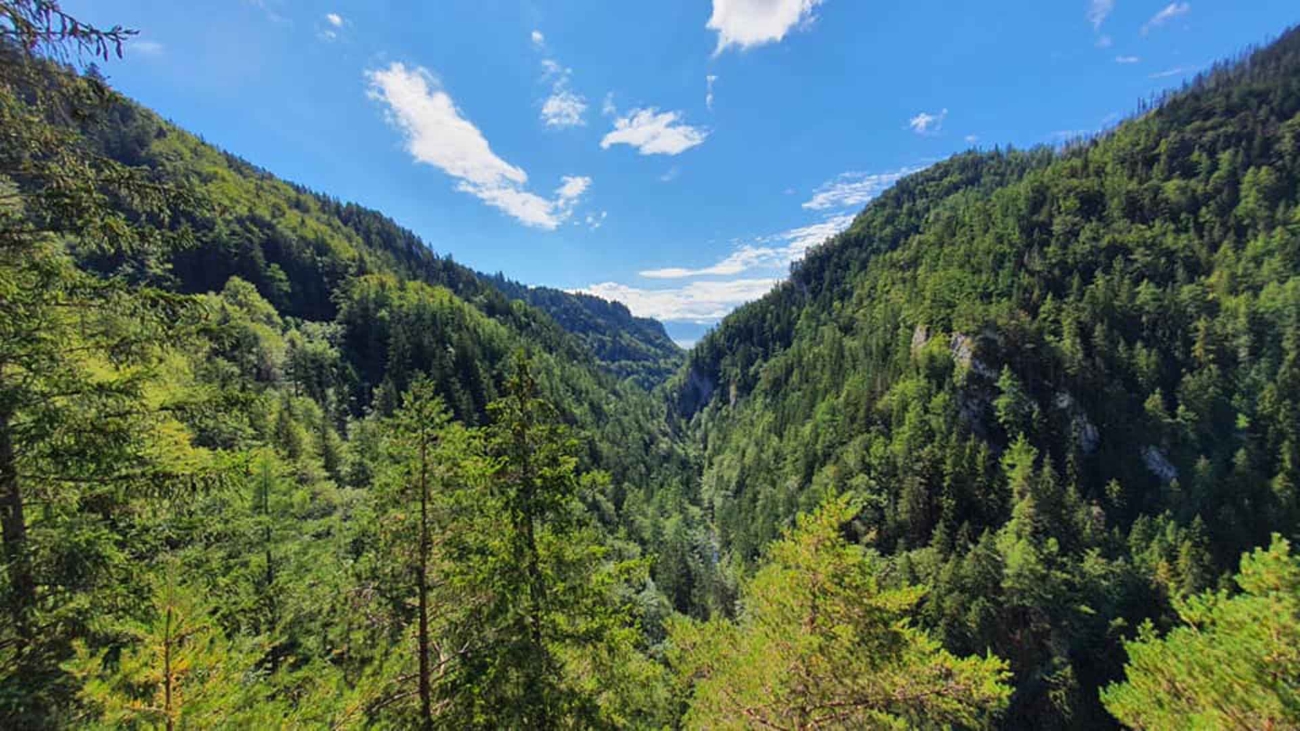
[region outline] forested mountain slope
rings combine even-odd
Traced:
[[[6,728],[117,727],[412,727],[437,722],[446,727],[547,726],[554,719],[583,719],[582,725],[640,725],[671,717],[663,663],[650,655],[672,605],[707,607],[712,567],[695,561],[659,583],[658,553],[690,553],[708,532],[693,502],[693,465],[647,390],[605,371],[585,343],[538,308],[510,298],[466,268],[432,255],[416,238],[377,214],[297,189],[212,148],[114,94],[92,67],[83,77],[56,60],[112,56],[127,35],[76,23],[51,3],[0,0],[0,251],[0,659],[0,725]],[[429,658],[441,652],[436,683]]]
[[[77,23],[49,0],[0,0],[0,517],[0,728],[23,728],[1092,728],[1115,725],[1295,728],[1300,635],[1300,559],[1292,555],[1300,504],[1300,31],[1206,76],[1102,137],[1058,150],[968,152],[907,179],[865,209],[847,232],[810,252],[780,288],[725,320],[654,395],[647,391],[679,357],[661,329],[605,302],[480,276],[430,251],[383,216],[296,188],[217,150],[116,95],[83,60],[119,54],[131,34]]]
[[[1105,134],[1055,150],[970,152],[909,177],[866,207],[848,230],[811,251],[774,293],[735,312],[695,347],[671,385],[673,404],[704,452],[702,498],[719,531],[723,556],[751,563],[785,526],[832,494],[849,493],[861,499],[860,528],[892,561],[898,580],[929,585],[923,620],[953,651],[993,652],[1010,660],[1017,684],[1007,727],[1106,724],[1095,689],[1118,673],[1124,656],[1119,644],[1143,618],[1169,621],[1169,601],[1217,584],[1244,550],[1268,544],[1270,532],[1296,536],[1300,491],[1300,33],[1292,29],[1268,47],[1216,68]]]
[[[82,127],[89,152],[147,172],[155,183],[189,189],[198,204],[173,211],[167,228],[184,236],[186,244],[157,257],[83,255],[83,262],[101,271],[124,274],[135,281],[185,293],[222,292],[237,278],[236,296],[265,302],[276,314],[274,329],[301,331],[303,341],[269,345],[254,376],[273,385],[283,377],[278,358],[329,358],[310,364],[323,407],[339,418],[392,413],[417,372],[431,376],[456,419],[470,423],[485,421],[487,405],[499,395],[511,351],[526,347],[536,355],[548,396],[560,404],[568,421],[590,429],[592,463],[612,471],[617,480],[649,481],[645,467],[673,451],[656,406],[645,393],[600,371],[618,371],[617,363],[598,357],[587,344],[596,338],[632,340],[655,333],[641,322],[624,334],[613,331],[624,324],[612,318],[586,320],[577,334],[570,334],[545,312],[548,306],[558,312],[589,307],[573,295],[556,291],[537,307],[494,285],[492,280],[431,251],[418,237],[376,212],[304,190],[217,149],[125,99],[119,98]],[[148,230],[153,223],[121,198],[118,209]]]
[[[582,339],[602,363],[621,378],[633,377],[648,390],[666,381],[680,366],[684,359],[684,352],[670,339],[661,322],[648,318],[634,317],[624,304],[581,293],[571,293],[549,287],[521,285],[498,274],[487,281],[511,298],[524,301],[548,313],[561,327]]]
[[[576,342],[586,346],[608,370],[620,378],[635,376],[647,390],[662,382],[680,362],[680,352],[656,322],[632,318],[621,305],[552,289],[532,291],[500,276],[487,277],[436,253],[414,234],[376,211],[331,198],[281,180],[239,158],[219,150],[127,100],[119,100],[86,131],[97,151],[123,164],[154,169],[162,180],[195,180],[213,207],[183,222],[193,228],[196,245],[173,258],[169,274],[182,292],[204,292],[219,289],[231,275],[251,282],[283,314],[310,320],[333,319],[339,307],[334,295],[346,279],[365,273],[386,273],[445,287],[489,316],[528,333],[529,339],[556,347],[561,341],[552,324],[535,312],[513,310],[509,300],[523,300],[578,337]]]

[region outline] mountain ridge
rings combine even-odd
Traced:
[[[621,304],[549,288],[526,288],[497,275],[487,275],[457,263],[450,253],[440,255],[417,235],[381,213],[281,179],[272,172],[218,148],[131,102],[122,102],[110,111],[111,121],[101,122],[91,136],[106,156],[128,165],[174,166],[180,175],[190,166],[202,165],[210,179],[217,180],[227,169],[233,178],[227,198],[220,203],[249,242],[239,251],[201,244],[176,258],[172,269],[184,292],[216,291],[237,270],[287,314],[325,320],[336,315],[330,297],[348,266],[389,267],[402,274],[444,286],[491,315],[499,315],[507,308],[487,290],[498,292],[507,300],[520,300],[544,312],[586,346],[607,371],[622,379],[631,377],[648,390],[660,384],[677,363],[681,350],[667,338],[660,323],[632,317]],[[270,197],[270,205],[236,193],[241,177]],[[290,221],[288,236],[307,240],[308,251],[277,232],[278,222]],[[301,291],[277,301],[277,290],[292,281]],[[271,266],[279,269],[274,282],[266,276]],[[360,256],[346,247],[364,247],[368,254]]]
[[[930,586],[922,621],[955,649],[1011,657],[1018,690],[1004,724],[1086,727],[1109,722],[1092,689],[1114,678],[1120,629],[1161,613],[1170,599],[1213,587],[1244,551],[1267,544],[1272,531],[1295,536],[1300,463],[1300,370],[1300,30],[1291,28],[1270,44],[1216,66],[1104,134],[1062,147],[963,153],[902,180],[864,208],[847,230],[811,251],[770,295],[736,309],[694,348],[667,388],[680,427],[702,456],[701,501],[710,508],[725,560],[759,563],[767,545],[828,496],[848,493],[861,501],[860,529],[907,582]]]

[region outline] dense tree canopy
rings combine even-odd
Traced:
[[[1135,728],[1156,729],[1197,728],[1279,729],[1300,727],[1300,710],[1297,706],[1300,682],[1300,559],[1292,555],[1289,542],[1276,536],[1270,547],[1244,555],[1235,581],[1241,593],[1232,596],[1225,591],[1203,593],[1174,602],[1181,624],[1162,638],[1150,623],[1143,626],[1137,639],[1125,644],[1129,660],[1126,681],[1109,686],[1101,696],[1107,708],[1125,724]]]
[[[76,24],[48,0],[0,0],[0,482],[0,726],[345,728],[774,727],[1163,727],[1182,714],[1211,725],[1294,726],[1295,558],[1300,503],[1300,32],[1211,72],[1103,135],[1055,149],[971,151],[905,179],[864,209],[847,232],[814,249],[769,296],[737,311],[683,358],[660,327],[608,302],[472,273],[379,214],[296,187],[208,145],[114,93],[91,61],[110,63],[131,32]]]
[[[681,619],[670,628],[675,667],[695,684],[686,721],[694,728],[891,728],[903,726],[979,725],[1003,707],[1010,694],[1005,662],[995,658],[956,658],[908,620],[924,591],[916,587],[882,589],[877,575],[884,563],[844,539],[839,529],[857,513],[856,506],[842,497],[799,519],[799,527],[771,546],[767,562],[742,589],[738,621],[717,619],[704,623]]]
[[[1296,535],[1300,419],[1300,33],[1292,30],[1270,46],[1213,69],[1108,132],[1052,150],[967,152],[907,178],[867,206],[847,231],[813,250],[772,294],[735,312],[699,343],[671,384],[677,413],[703,453],[701,496],[718,529],[724,566],[752,566],[782,529],[830,495],[853,493],[864,507],[861,518],[904,580],[931,587],[922,602],[923,624],[956,653],[992,651],[1010,660],[1018,688],[1006,718],[1010,726],[1093,726],[1109,722],[1096,689],[1119,674],[1123,640],[1146,618],[1169,621],[1173,600],[1216,586],[1242,552],[1267,543],[1272,532]]]

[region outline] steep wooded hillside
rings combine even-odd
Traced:
[[[1270,532],[1295,535],[1300,485],[1300,32],[1290,31],[1268,47],[1216,68],[1107,133],[1053,150],[967,152],[910,177],[867,206],[847,231],[811,251],[777,291],[731,315],[696,347],[672,385],[674,404],[704,451],[702,497],[719,531],[724,554],[749,562],[800,513],[844,491],[861,499],[860,529],[894,560],[900,579],[929,584],[925,620],[954,650],[994,652],[1011,660],[1019,685],[1008,721],[1011,726],[1102,723],[1095,688],[1119,670],[1120,641],[1143,617],[1166,618],[1168,599],[1215,585],[1243,551],[1269,543]]]
[[[581,293],[571,293],[548,287],[530,287],[509,280],[499,274],[488,281],[510,298],[524,301],[548,313],[561,327],[582,339],[602,363],[619,377],[632,377],[649,391],[666,380],[681,366],[685,354],[668,336],[662,323],[649,318],[634,317],[624,304]]]
[[[661,724],[671,718],[664,665],[653,656],[673,603],[702,612],[714,581],[707,561],[679,564],[664,578],[655,555],[696,553],[708,530],[693,504],[693,465],[647,390],[606,370],[583,340],[536,307],[509,297],[379,215],[298,189],[203,143],[115,94],[92,66],[82,75],[57,60],[112,56],[127,34],[76,23],[50,2],[0,2],[0,250],[0,593],[0,725],[6,728],[123,727],[431,727],[433,715],[446,727],[547,727],[559,718],[583,725]],[[429,662],[444,651],[436,678]]]
[[[125,99],[97,117],[87,131],[96,151],[125,165],[153,169],[163,181],[194,180],[212,207],[181,221],[193,229],[196,245],[168,261],[174,286],[185,292],[217,291],[232,275],[248,280],[284,315],[310,320],[328,320],[338,315],[337,292],[346,279],[366,273],[386,273],[446,288],[490,317],[528,334],[529,340],[553,347],[585,346],[606,369],[620,378],[635,377],[647,390],[659,384],[680,364],[681,353],[656,322],[631,317],[622,305],[550,288],[532,290],[500,277],[487,277],[434,252],[425,241],[378,212],[350,203],[344,203],[277,178],[273,174],[208,144]],[[578,338],[567,342],[556,333],[553,324],[536,312],[513,310],[511,300],[523,301]]]

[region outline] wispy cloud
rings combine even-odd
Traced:
[[[660,182],[666,183],[671,182],[679,176],[680,172],[680,168],[677,166],[673,166],[659,177]]]
[[[587,104],[582,96],[563,88],[555,90],[544,102],[541,113],[541,118],[548,127],[555,127],[562,128],[580,126],[585,126],[584,114],[587,108]]]
[[[1163,79],[1188,74],[1196,71],[1197,67],[1181,66],[1158,72],[1149,75],[1149,79]]]
[[[1087,21],[1093,25],[1094,30],[1099,30],[1106,19],[1114,9],[1114,0],[1091,0],[1087,14]]]
[[[967,135],[964,139],[967,144],[973,145],[979,142],[979,137],[976,135],[970,134],[972,135]]]
[[[599,229],[603,224],[608,215],[607,211],[602,211],[599,215],[593,214],[588,214],[585,219],[585,222],[588,228],[593,231]]]
[[[585,97],[571,89],[572,69],[563,66],[553,58],[545,58],[541,61],[544,72],[543,79],[551,82],[551,93],[542,103],[540,116],[545,126],[553,128],[568,128],[586,125],[585,116],[588,105]],[[544,40],[539,31],[534,31],[533,44],[539,48],[544,48]]]
[[[317,37],[321,40],[327,42],[332,42],[338,40],[347,22],[344,17],[335,12],[331,12],[325,14],[321,20],[317,22]]]
[[[668,321],[708,324],[721,319],[738,306],[762,297],[781,281],[777,277],[723,281],[697,281],[680,287],[657,289],[646,289],[613,282],[606,282],[571,291],[589,294],[625,304],[634,315]]]
[[[803,209],[816,210],[824,210],[835,208],[859,207],[872,200],[902,178],[924,168],[922,167],[905,167],[894,171],[881,173],[846,172],[821,185],[815,190],[811,199],[802,204]],[[968,137],[968,142],[974,141]]]
[[[644,287],[614,282],[594,284],[579,291],[622,302],[635,314],[667,321],[707,324],[719,320],[738,306],[763,296],[787,276],[790,265],[804,257],[809,249],[822,243],[849,227],[855,218],[854,213],[843,212],[826,216],[822,221],[773,234],[736,242],[728,255],[708,266],[698,267],[671,266],[640,271],[638,276],[652,280],[697,279],[676,287]],[[846,193],[836,199],[837,204],[848,200],[860,200],[866,193],[859,189],[855,194]],[[822,208],[820,204],[806,208]]]
[[[740,305],[762,297],[787,276],[790,264],[804,257],[810,248],[822,243],[848,227],[854,219],[853,214],[838,214],[819,222],[739,243],[728,256],[710,266],[698,268],[670,267],[640,271],[640,277],[655,280],[690,279],[705,277],[722,277],[730,279],[703,279],[669,287],[643,287],[614,282],[594,284],[578,291],[625,303],[635,315],[667,321],[707,324],[716,322]]]
[[[671,267],[641,271],[640,276],[653,279],[674,279],[710,276],[733,276],[756,270],[771,270],[783,272],[792,263],[802,258],[808,249],[841,232],[851,224],[854,216],[850,214],[833,216],[822,222],[759,238],[753,242],[738,246],[730,255],[710,266],[699,268]]]
[[[1136,64],[1141,62],[1141,57],[1121,55],[1115,58],[1116,63],[1121,64]]]
[[[1166,24],[1170,21],[1190,13],[1191,9],[1190,3],[1186,2],[1174,2],[1162,9],[1143,25],[1140,32],[1144,35],[1148,34],[1152,30],[1158,28]]]
[[[1093,134],[1093,130],[1080,129],[1075,130],[1061,130],[1055,131],[1049,134],[1049,139],[1057,143],[1062,143],[1087,138]]]
[[[545,43],[545,36],[540,30],[533,30],[531,33],[531,40],[534,45],[539,48],[544,47]]]
[[[548,199],[525,190],[528,177],[524,170],[508,163],[496,155],[479,129],[465,117],[432,74],[420,67],[409,68],[395,61],[387,67],[366,72],[370,97],[385,104],[390,122],[404,134],[407,150],[415,161],[436,167],[457,180],[456,189],[472,195],[512,216],[526,225],[552,231],[570,217],[579,199],[591,185],[590,177],[565,176],[553,199]]]
[[[127,45],[125,50],[127,54],[136,53],[148,57],[157,57],[163,55],[165,48],[163,44],[156,41],[136,38],[130,41]]]
[[[282,0],[245,0],[247,4],[257,8],[262,12],[269,21],[278,24],[288,25],[293,22],[278,11]]]
[[[562,176],[562,184],[557,191],[558,197],[562,200],[575,200],[579,198],[590,188],[592,181],[591,177],[581,176]]]
[[[614,129],[605,135],[600,144],[602,149],[608,149],[614,145],[623,144],[636,148],[641,155],[677,155],[703,143],[709,134],[707,129],[686,124],[682,120],[682,113],[674,111],[660,112],[655,107],[633,110],[625,116],[618,117],[614,122]]]
[[[1095,45],[1096,47],[1102,49],[1107,49],[1113,47],[1113,39],[1108,35],[1102,35],[1097,38]]]
[[[925,136],[938,134],[942,129],[943,124],[948,114],[948,109],[945,108],[937,114],[933,114],[925,112],[920,112],[909,120],[908,125],[917,134]]]
[[[781,41],[793,29],[810,25],[815,21],[815,10],[824,0],[713,0],[713,10],[706,27],[719,33],[715,56],[734,45],[742,50],[752,47]]]
[[[705,100],[707,109],[712,111],[715,97],[714,92],[714,86],[719,76],[710,74],[706,76],[706,95]]]

